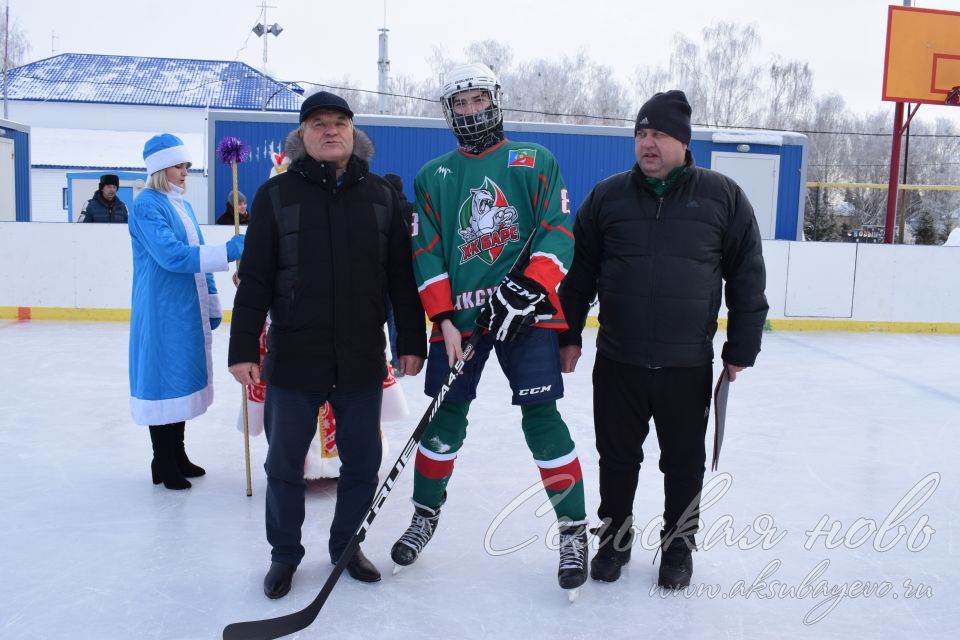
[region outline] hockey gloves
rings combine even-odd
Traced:
[[[535,322],[552,317],[556,310],[547,298],[547,292],[542,285],[532,279],[519,275],[508,275],[501,283],[481,311],[476,322],[479,327],[489,330],[498,341],[513,341],[523,336]]]

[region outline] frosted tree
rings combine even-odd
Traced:
[[[9,15],[9,34],[7,30],[7,22],[8,2],[0,2],[0,55],[4,55],[4,59],[0,60],[0,64],[5,64],[6,69],[14,68],[24,63],[30,50],[30,45],[24,32],[16,20],[13,11]]]

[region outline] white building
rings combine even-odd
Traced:
[[[144,142],[156,133],[169,132],[181,137],[195,159],[187,186],[200,223],[210,222],[214,212],[207,212],[206,122],[208,109],[259,110],[298,112],[303,92],[298,86],[277,82],[244,63],[236,62],[66,53],[27,64],[10,70],[8,90],[9,118],[30,126],[31,190],[31,221],[60,222],[75,221],[83,203],[95,193],[100,173],[115,173],[121,177],[120,197],[128,204],[146,176],[141,154]]]

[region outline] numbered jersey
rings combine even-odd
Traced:
[[[555,158],[547,149],[538,144],[505,141],[476,157],[458,149],[433,160],[422,167],[415,180],[416,210],[412,226],[415,274],[423,306],[430,318],[454,310],[454,323],[465,334],[471,334],[479,310],[514,264],[529,236],[534,233],[529,262],[523,267],[524,274],[538,281],[549,293],[549,299],[558,312],[550,319],[537,324],[561,330],[566,328],[556,289],[569,268],[573,253],[569,198]],[[439,339],[439,331],[435,325],[433,339]]]

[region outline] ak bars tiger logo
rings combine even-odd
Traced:
[[[459,210],[460,236],[465,242],[459,246],[461,253],[460,265],[478,257],[487,264],[494,264],[506,244],[519,241],[518,215],[515,207],[509,205],[501,189],[490,178],[485,177],[482,186],[470,189],[470,197],[463,202]]]

